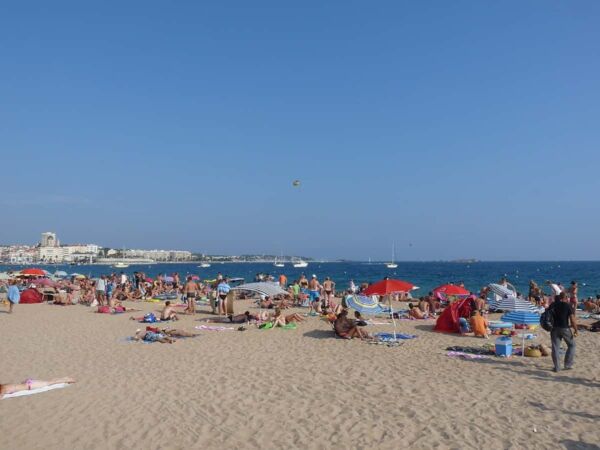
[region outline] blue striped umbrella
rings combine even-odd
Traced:
[[[516,324],[523,324],[527,325],[534,324],[539,324],[540,320],[540,314],[527,311],[512,311],[503,315],[500,319],[506,322],[510,322]]]
[[[503,311],[526,311],[533,312],[537,311],[537,307],[528,301],[524,299],[513,296],[509,296],[496,301],[490,301],[490,308]]]
[[[540,314],[527,311],[512,311],[505,314],[501,317],[501,320],[512,323],[516,324],[525,325],[539,324],[540,320]],[[524,356],[525,348],[524,341],[525,343],[525,334],[521,332],[522,342],[522,356]]]
[[[377,301],[370,297],[358,295],[348,295],[345,300],[347,307],[351,308],[363,314],[373,315],[387,313]]]

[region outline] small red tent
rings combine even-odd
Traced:
[[[35,289],[30,288],[23,291],[20,296],[20,304],[29,304],[42,303],[44,297]]]
[[[433,331],[452,333],[459,333],[459,318],[462,317],[469,319],[471,312],[471,299],[465,299],[463,300],[455,301],[447,307],[445,309],[437,320]]]

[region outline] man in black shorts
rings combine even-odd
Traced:
[[[567,350],[564,362],[564,370],[572,369],[574,361],[576,346],[574,336],[578,335],[576,319],[572,309],[568,302],[566,292],[562,292],[555,297],[555,302],[549,307],[553,311],[554,321],[551,333],[552,349],[552,358],[554,365],[554,372],[560,371],[560,360],[559,362],[561,340],[564,340],[567,345]],[[569,328],[572,327],[573,331]]]

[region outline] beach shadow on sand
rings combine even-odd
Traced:
[[[312,330],[307,332],[303,334],[303,336],[316,339],[330,339],[330,340],[335,338],[334,332],[331,330],[320,330],[316,329],[318,330]]]
[[[600,450],[599,446],[595,444],[587,443],[580,441],[578,441],[567,439],[559,441],[567,450]]]
[[[541,402],[536,402],[530,401],[529,404],[534,407],[538,408],[544,411],[558,411],[562,414],[567,414],[576,416],[593,420],[597,420],[600,419],[600,415],[597,415],[585,412],[577,411],[571,411],[561,410],[554,408],[549,408]]]
[[[584,386],[594,388],[599,388],[600,384],[594,381],[572,375],[574,371],[567,371],[568,375],[562,375],[554,373],[550,367],[547,369],[522,369],[525,367],[530,367],[529,365],[517,360],[513,358],[509,360],[496,358],[497,359],[479,359],[471,360],[469,361],[478,364],[485,364],[498,365],[497,369],[530,376],[535,379],[546,381],[561,382]],[[515,366],[520,368],[518,370],[514,370]]]
[[[435,322],[433,323],[416,325],[415,328],[416,330],[434,333],[442,335],[444,333],[441,333],[434,331]]]

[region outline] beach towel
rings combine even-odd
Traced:
[[[488,359],[488,356],[483,355],[479,354],[464,353],[464,352],[451,351],[447,353],[447,356],[452,357],[457,357],[465,359]]]
[[[398,347],[404,344],[404,342],[400,340],[396,340],[396,341],[392,340],[388,341],[374,340],[370,340],[366,341],[363,342],[366,342],[370,344],[381,345],[383,345],[389,347]]]
[[[208,331],[232,331],[236,328],[232,327],[217,326],[205,325],[200,325],[195,327],[195,329],[203,330]]]
[[[69,383],[60,383],[48,386],[30,390],[25,390],[3,395],[2,399],[25,396],[31,395],[57,389],[63,388],[69,386]]]
[[[447,347],[446,350],[450,352],[461,353],[466,353],[478,355],[494,355],[494,344],[490,344],[488,345],[484,345],[481,347],[471,347],[455,346]]]
[[[373,335],[378,338],[381,341],[392,341],[400,339],[404,340],[418,338],[416,337],[418,336],[409,334],[401,333],[396,333],[394,338],[394,333],[377,333]]]

